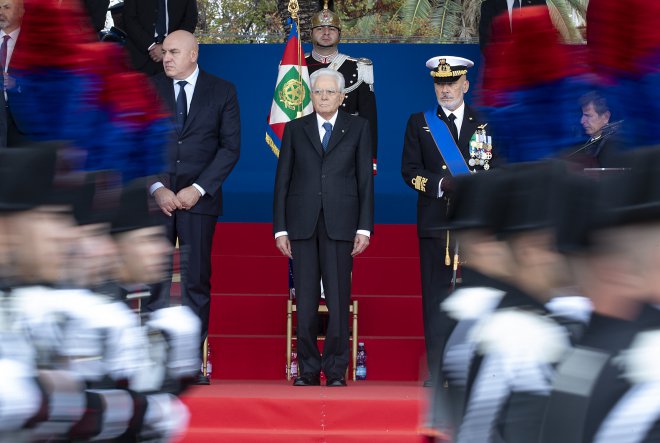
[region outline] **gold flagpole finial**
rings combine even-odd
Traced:
[[[296,0],[289,0],[288,8],[288,12],[291,14],[291,18],[297,21],[298,17],[299,7],[298,1]]]
[[[327,10],[328,8],[328,0],[324,0],[324,8],[322,8]]]

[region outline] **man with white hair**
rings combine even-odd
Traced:
[[[451,256],[455,252],[448,231],[441,228],[445,224],[452,187],[452,177],[479,169],[488,169],[492,146],[486,128],[474,112],[464,101],[464,96],[468,91],[470,84],[467,78],[468,69],[475,65],[472,61],[461,57],[439,56],[427,60],[426,65],[433,79],[437,105],[426,112],[415,113],[409,118],[405,135],[402,159],[402,175],[405,183],[418,193],[417,219],[420,250],[423,316],[428,367],[431,372],[437,368],[444,344],[455,323],[440,312],[439,306],[448,293],[452,277]],[[425,381],[425,386],[431,386],[430,379]]]
[[[297,345],[300,376],[295,379],[294,386],[319,386],[321,369],[326,374],[327,386],[346,386],[345,374],[349,363],[349,309],[353,258],[367,249],[373,226],[373,181],[371,155],[371,138],[368,121],[339,110],[345,96],[343,75],[325,67],[313,73],[310,79],[314,113],[290,122],[285,126],[275,181],[273,222],[276,245],[283,255],[293,258],[294,280],[297,297]],[[317,312],[321,294],[319,284],[322,277],[324,285],[325,299],[329,313],[328,326],[322,357],[317,348]]]

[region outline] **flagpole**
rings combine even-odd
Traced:
[[[299,5],[297,0],[290,0],[288,6],[288,11],[291,15],[291,19],[297,28],[298,30],[298,35],[300,35],[299,26],[299,20],[298,15],[299,9]],[[300,41],[297,47],[297,54],[298,76],[299,84],[302,86],[302,46]],[[297,112],[297,117],[301,117],[303,112],[303,101],[300,102],[299,108]]]

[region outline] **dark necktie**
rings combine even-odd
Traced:
[[[176,102],[176,118],[178,131],[181,132],[185,124],[186,119],[187,115],[187,96],[184,88],[188,82],[184,80],[176,82],[180,87]]]
[[[2,68],[2,69],[3,74],[6,70],[8,51],[8,41],[11,37],[7,34],[3,36],[3,40],[0,46],[0,64]]]
[[[331,136],[332,130],[332,125],[330,122],[326,122],[322,125],[325,130],[326,131],[322,139],[322,143],[324,150],[326,150]]]
[[[156,43],[162,43],[165,37],[167,31],[166,24],[166,0],[159,0],[158,5],[158,9],[156,21]]]
[[[456,117],[453,113],[448,114],[449,123],[449,128],[453,138],[456,143],[458,143],[458,131],[457,127],[455,123]]]

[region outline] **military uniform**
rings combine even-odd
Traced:
[[[304,54],[310,75],[321,68],[329,68],[341,73],[345,80],[344,92],[345,98],[340,109],[353,115],[358,115],[368,120],[371,134],[373,167],[374,176],[377,171],[377,113],[374,90],[374,78],[372,61],[366,58],[353,58],[335,51],[338,40],[329,46],[320,46],[329,51],[334,46],[335,52],[326,56],[313,50],[311,54]],[[324,0],[322,9],[311,17],[313,35],[316,28],[335,28],[340,34],[342,25],[339,16],[329,9],[328,0]],[[313,39],[314,46],[320,45]]]
[[[341,73],[345,80],[345,99],[340,109],[351,114],[361,116],[369,121],[372,145],[372,157],[374,161],[374,172],[376,172],[377,146],[377,113],[374,84],[373,66],[371,60],[364,58],[353,58],[347,55],[339,53],[328,57],[324,57],[313,52],[305,55],[308,68],[310,74],[321,68],[331,68]]]
[[[438,198],[441,178],[452,176],[429,130],[424,114],[420,112],[410,116],[407,124],[402,155],[402,175],[406,184],[418,193],[417,206],[417,223],[420,251],[420,262],[422,282],[422,296],[426,349],[429,368],[436,368],[438,359],[442,352],[442,342],[447,339],[455,323],[439,310],[440,302],[447,296],[452,276],[452,268],[444,263],[447,249],[447,230],[442,228],[446,223],[449,200],[446,194]],[[472,136],[482,123],[474,111],[465,103],[464,115],[457,145],[467,163],[470,158],[469,147]],[[443,122],[449,124],[443,110],[439,106],[435,115]]]

